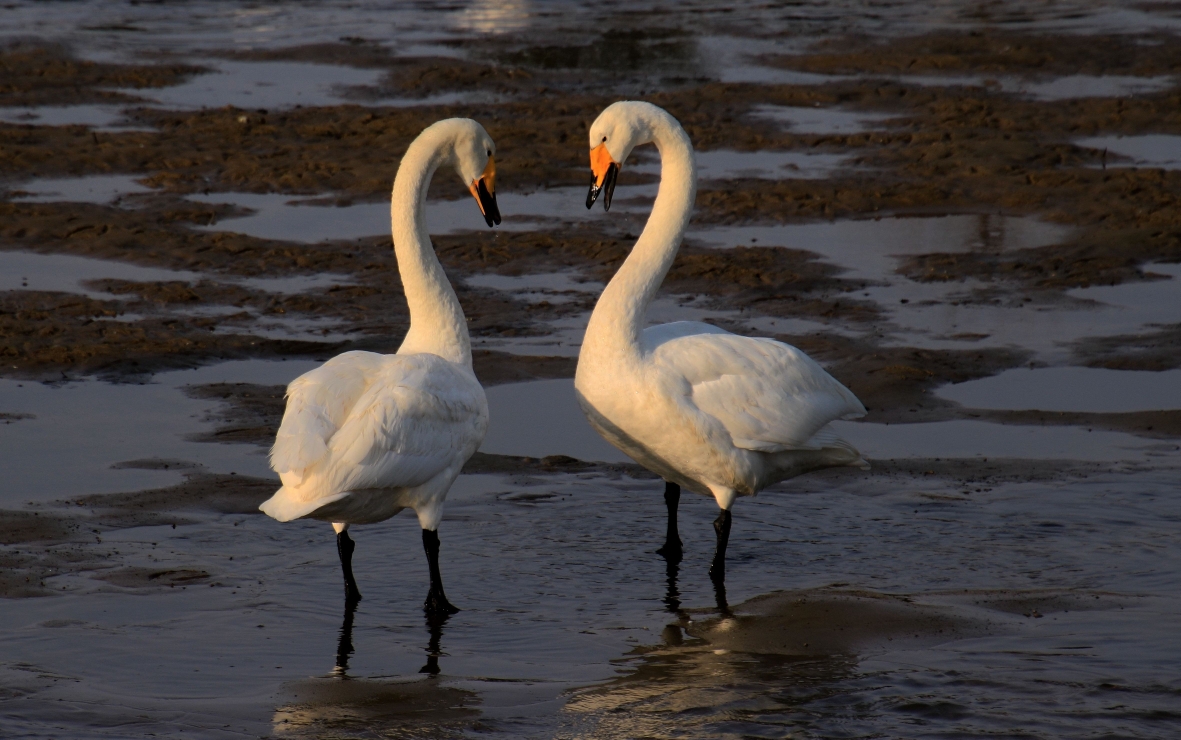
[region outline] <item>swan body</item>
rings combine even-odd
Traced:
[[[722,511],[715,525],[720,538],[713,573],[724,574],[725,533],[729,532],[729,511],[737,496],[752,496],[776,482],[816,469],[847,465],[868,467],[858,451],[830,428],[832,420],[862,417],[867,411],[854,395],[799,349],[775,340],[740,336],[701,322],[678,322],[644,328],[646,311],[676,255],[691,212],[696,186],[695,162],[688,136],[672,116],[650,103],[619,102],[605,109],[589,130],[593,180],[587,207],[603,192],[608,203],[618,168],[635,146],[652,142],[659,148],[662,162],[661,184],[648,222],[627,259],[603,292],[591,316],[580,353],[575,380],[577,398],[592,427],[610,443],[665,480],[670,523],[664,554],[681,557],[674,516],[680,487],[714,498]]]
[[[432,177],[439,166],[452,165],[477,200],[490,226],[500,221],[494,193],[493,143],[478,122],[451,118],[428,127],[407,149],[395,179],[391,200],[391,223],[394,246],[410,314],[410,328],[395,355],[356,351],[344,353],[294,380],[287,388],[287,405],[271,454],[271,467],[278,473],[283,486],[259,508],[280,522],[304,517],[331,522],[336,530],[348,600],[360,599],[351,570],[352,542],[347,533],[348,525],[382,521],[409,507],[417,512],[433,580],[426,609],[448,613],[455,610],[445,598],[437,569],[438,528],[446,495],[465,462],[481,444],[489,422],[486,397],[473,372],[469,334],[460,304],[434,253],[424,223],[425,196]]]

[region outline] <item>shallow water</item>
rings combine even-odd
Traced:
[[[774,151],[743,152],[723,149],[695,152],[698,176],[702,180],[720,180],[740,178],[783,179],[817,179],[829,177],[842,168],[849,157],[843,154],[808,152]],[[652,158],[637,166],[629,166],[628,171],[659,176],[660,162]]]
[[[1112,154],[1132,160],[1130,164],[1119,161],[1113,156],[1104,166],[1116,167],[1125,166],[1135,166],[1158,167],[1166,169],[1181,169],[1181,136],[1164,134],[1147,134],[1136,136],[1102,136],[1079,139],[1073,142],[1079,146],[1097,150],[1106,150]]]
[[[81,283],[105,279],[114,279],[141,282],[179,281],[194,282],[203,279],[214,279],[275,293],[301,293],[352,282],[351,277],[329,273],[299,276],[246,278],[206,275],[190,271],[145,267],[121,262],[58,254],[41,254],[17,251],[0,251],[0,290],[16,290],[21,289],[75,293],[108,300],[112,298],[111,294],[88,288]]]
[[[140,130],[134,125],[122,125],[125,118],[123,111],[124,106],[108,105],[71,105],[63,106],[0,107],[0,121],[18,124],[61,126],[81,125],[89,127],[98,132]]]
[[[245,109],[280,109],[297,106],[316,106],[337,105],[348,101],[346,87],[375,86],[383,73],[379,70],[365,70],[333,65],[280,61],[213,61],[202,59],[198,63],[211,68],[210,72],[197,75],[179,85],[149,91],[139,90],[126,92],[150,98],[149,105],[178,109],[207,108],[229,106]]]
[[[687,557],[671,583],[663,561],[651,553],[662,527],[663,507],[656,483],[577,476],[463,476],[452,493],[442,533],[444,574],[451,599],[464,609],[442,627],[435,660],[440,677],[421,677],[433,646],[418,605],[426,577],[412,517],[355,529],[357,576],[365,597],[353,619],[346,681],[330,677],[337,662],[342,607],[331,531],[319,522],[277,523],[259,516],[219,515],[176,528],[144,527],[104,533],[101,549],[120,551],[119,562],[157,569],[194,568],[210,575],[170,588],[123,588],[78,575],[47,580],[62,595],[10,602],[0,615],[0,629],[12,637],[5,652],[6,726],[14,734],[66,727],[73,737],[122,737],[187,729],[211,737],[278,732],[317,736],[340,731],[451,736],[478,725],[484,735],[522,737],[633,737],[640,727],[649,735],[746,736],[794,730],[824,736],[843,726],[907,736],[1025,731],[1046,738],[1100,727],[1136,734],[1150,715],[1165,734],[1177,725],[1175,662],[1181,655],[1174,600],[1142,593],[1175,593],[1178,549],[1170,530],[1180,514],[1164,476],[1107,475],[1052,483],[1020,483],[961,493],[934,479],[898,491],[869,481],[799,485],[737,505],[727,586],[731,605],[769,590],[810,588],[830,584],[910,595],[924,604],[965,599],[992,626],[983,637],[894,650],[885,639],[863,655],[795,659],[730,652],[693,641],[662,648],[667,624],[711,617],[716,598],[705,576],[714,504],[691,496],[681,506]],[[1099,602],[1097,612],[1053,605],[1063,591]],[[966,588],[1026,606],[981,609]],[[406,698],[388,683],[427,680]],[[100,664],[76,660],[79,650],[109,656]]]
[[[1027,96],[1039,100],[1049,101],[1096,97],[1114,97],[1157,92],[1169,89],[1175,84],[1175,80],[1169,76],[1153,77],[1145,77],[1110,75],[1097,76],[1081,75],[1069,75],[1048,80],[1006,80],[1001,83],[1002,90]]]
[[[1117,370],[1082,367],[1050,367],[1045,368],[1009,370],[994,376],[946,386],[937,390],[936,395],[972,408],[989,409],[1036,409],[1050,411],[1110,413],[1176,409],[1181,408],[1181,370],[1154,372]]]
[[[252,214],[220,220],[199,229],[213,231],[230,231],[263,238],[308,243],[339,239],[351,239],[390,234],[390,202],[324,205],[314,198],[302,198],[279,194],[211,193],[188,196],[193,201],[218,204],[227,203],[252,210]],[[585,209],[585,188],[556,188],[525,194],[498,191],[497,202],[504,221],[496,228],[500,231],[535,230],[540,222],[558,219],[577,221],[590,219],[602,215]],[[428,231],[434,235],[488,230],[477,204],[469,197],[456,200],[429,201],[425,212]],[[656,190],[652,186],[621,186],[616,189],[613,211],[634,212],[638,207],[628,199],[643,198]]]
[[[52,385],[28,381],[0,380],[0,412],[30,416],[0,427],[0,445],[6,453],[0,457],[0,477],[7,481],[0,494],[0,507],[12,507],[27,501],[47,501],[95,493],[106,493],[173,484],[179,480],[184,466],[168,472],[111,466],[138,460],[172,460],[195,464],[213,472],[271,477],[263,451],[248,446],[211,444],[188,441],[188,436],[213,430],[205,417],[219,405],[216,401],[193,399],[184,394],[183,386],[227,381],[282,385],[319,364],[314,362],[251,360],[225,363],[201,369],[159,373],[146,383],[111,384],[93,379]]]
[[[894,257],[930,253],[963,253],[975,251],[995,252],[1057,244],[1070,236],[1072,229],[1033,217],[1016,217],[984,214],[923,217],[884,217],[877,219],[852,219],[796,224],[726,226],[691,230],[687,237],[708,246],[781,246],[815,252],[847,271],[846,275],[877,280],[891,279],[898,263]]]
[[[756,108],[753,115],[783,123],[792,133],[805,134],[849,134],[886,127],[881,123],[890,119],[890,115],[863,111],[856,111],[823,107],[801,107],[765,105]]]
[[[105,204],[116,202],[126,195],[151,192],[151,189],[139,183],[135,175],[111,174],[113,175],[96,175],[68,178],[53,178],[39,179],[20,184],[14,188],[20,192],[13,198],[18,201],[37,202],[71,202]]]

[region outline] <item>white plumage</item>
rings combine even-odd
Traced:
[[[646,310],[674,260],[691,213],[696,187],[695,163],[688,137],[674,118],[656,106],[639,102],[621,102],[608,107],[590,128],[591,162],[595,178],[587,207],[604,191],[607,206],[618,168],[635,146],[653,141],[661,152],[662,180],[652,213],[632,252],[602,294],[591,317],[579,358],[575,387],[581,405],[593,427],[612,444],[668,481],[669,530],[662,553],[680,559],[681,546],[675,523],[679,486],[714,497],[722,511],[715,525],[719,538],[713,573],[721,577],[732,502],[782,480],[814,469],[844,465],[867,466],[859,453],[828,426],[833,420],[856,418],[867,413],[858,399],[801,350],[771,339],[742,337],[701,322],[680,322],[644,328]]]
[[[384,355],[360,351],[345,353],[296,379],[288,387],[288,405],[271,454],[271,467],[278,473],[284,485],[261,509],[281,522],[310,515],[330,521],[360,524],[381,521],[408,507],[415,508],[425,529],[437,529],[443,494],[484,438],[488,416],[484,391],[472,374],[433,354]]]
[[[444,615],[455,611],[444,595],[438,565],[438,528],[446,495],[466,460],[477,450],[487,430],[488,410],[484,391],[474,376],[466,318],[433,250],[424,225],[425,196],[432,177],[440,166],[452,165],[476,199],[490,226],[500,221],[494,191],[493,143],[478,122],[451,118],[428,127],[409,147],[398,170],[391,199],[392,238],[410,314],[410,328],[396,355],[354,351],[336,357],[288,384],[286,409],[271,455],[271,466],[279,475],[283,486],[259,508],[280,522],[305,517],[333,522],[349,601],[361,598],[350,569],[354,545],[347,533],[349,525],[381,521],[411,507],[419,517],[431,576],[431,588],[425,605],[429,614]]]

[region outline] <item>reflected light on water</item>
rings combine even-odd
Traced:
[[[457,14],[456,25],[461,29],[480,33],[499,34],[524,30],[529,26],[532,7],[530,0],[477,0]]]

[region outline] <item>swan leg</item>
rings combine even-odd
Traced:
[[[333,523],[333,528],[337,530],[337,547],[345,583],[346,604],[357,602],[362,598],[354,579],[351,562],[355,544],[347,534],[347,524]]]
[[[709,571],[711,579],[716,582],[725,580],[725,564],[726,552],[731,526],[731,512],[727,509],[722,509],[713,524],[717,537],[717,543],[714,557]]]
[[[678,524],[678,508],[681,491],[679,485],[666,481],[664,495],[667,511],[667,520],[666,539],[664,545],[660,548],[656,552],[671,562],[680,562],[683,554],[682,543],[679,537]]]
[[[430,576],[430,589],[423,605],[428,617],[444,617],[456,613],[460,610],[453,606],[446,598],[442,583],[438,559],[440,543],[437,530],[422,529],[422,533],[424,549],[427,557]]]

